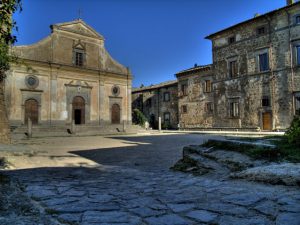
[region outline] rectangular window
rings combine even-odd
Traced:
[[[300,15],[297,15],[295,19],[295,22],[296,24],[300,24]]]
[[[213,103],[211,102],[207,102],[206,105],[206,112],[209,114],[213,113]]]
[[[300,67],[300,46],[296,46],[296,53],[297,61],[297,65],[299,65]]]
[[[183,84],[182,83],[181,88],[182,95],[185,95],[183,96],[187,95],[187,84]]]
[[[262,35],[266,33],[266,31],[265,27],[260,27],[258,28],[257,29],[257,35]]]
[[[237,61],[232,61],[230,62],[229,63],[229,74],[231,78],[236,77],[238,73]]]
[[[83,53],[79,52],[75,52],[75,65],[78,66],[83,66]]]
[[[187,105],[182,105],[181,111],[183,112],[181,113],[187,113]]]
[[[237,102],[231,102],[230,105],[230,117],[234,118],[239,116],[239,103]]]
[[[268,53],[262,53],[264,54],[259,54],[259,66],[260,72],[268,71],[269,69],[269,60]]]
[[[170,101],[170,92],[164,92],[164,101],[166,102]]]
[[[230,37],[228,39],[228,43],[231,44],[235,43],[236,39],[235,40],[235,36]]]
[[[262,106],[265,107],[269,107],[270,105],[270,100],[268,96],[263,96],[262,101]]]
[[[164,122],[170,122],[170,113],[169,112],[165,112],[164,115]]]
[[[212,85],[211,80],[206,80],[205,83],[205,92],[211,92],[212,90]]]
[[[299,92],[295,94],[295,105],[296,115],[300,115],[300,92]]]

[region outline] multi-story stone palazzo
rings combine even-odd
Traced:
[[[49,125],[66,125],[71,124],[73,120],[77,125],[100,125],[119,124],[123,122],[131,123],[131,86],[132,76],[129,69],[119,64],[109,55],[104,46],[104,38],[80,19],[70,22],[51,25],[51,35],[37,43],[26,46],[16,46],[11,51],[19,57],[21,63],[11,65],[11,69],[8,74],[6,81],[6,100],[8,111],[9,119],[12,126],[20,126],[26,124],[30,118],[34,126]]]
[[[262,130],[276,130],[287,129],[295,114],[300,111],[300,3],[289,0],[286,6],[262,15],[257,15],[253,18],[205,37],[212,41],[213,63],[210,65],[198,66],[176,73],[178,81],[178,115],[180,128],[191,129],[239,129]]]
[[[214,116],[211,127],[250,128],[258,127],[263,130],[269,130],[284,129],[288,127],[296,111],[300,106],[299,102],[300,94],[300,2],[292,4],[293,1],[287,1],[287,6],[262,15],[258,15],[251,19],[235,25],[205,37],[212,41],[213,59],[213,81],[212,85],[214,98]]]

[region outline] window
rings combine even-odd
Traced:
[[[266,28],[264,26],[262,27],[257,28],[257,35],[262,35],[266,33]]]
[[[298,46],[296,46],[296,53],[297,61],[297,65],[299,65],[300,67],[300,45]]]
[[[210,80],[206,80],[205,83],[205,92],[211,92],[212,90],[212,84]]]
[[[170,122],[170,113],[169,112],[165,112],[164,115],[164,122]]]
[[[237,61],[232,61],[230,62],[229,63],[229,74],[231,78],[234,77],[235,77],[239,74],[238,73]]]
[[[171,101],[170,100],[170,92],[164,92],[164,97],[163,97],[165,102]]]
[[[235,36],[230,37],[228,39],[228,43],[231,44],[235,43],[236,39],[235,40]]]
[[[187,95],[187,84],[182,84],[181,87],[181,91],[183,95]]]
[[[259,54],[259,68],[260,72],[268,71],[269,69],[269,62],[268,53],[262,53],[264,54]]]
[[[239,116],[239,103],[237,102],[230,102],[230,117],[234,118]]]
[[[270,106],[270,101],[269,96],[263,96],[262,101],[262,105],[263,107],[267,107]]]
[[[300,24],[300,15],[297,15],[295,18],[295,22],[296,24]]]
[[[296,92],[295,99],[295,106],[296,114],[299,115],[300,115],[300,92],[298,92],[297,94]]]
[[[181,110],[182,113],[187,113],[187,105],[182,105]]]
[[[207,114],[208,113],[209,114],[213,113],[213,103],[211,102],[207,102],[205,106]]]

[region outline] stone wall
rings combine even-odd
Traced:
[[[295,110],[295,104],[294,93],[299,92],[300,88],[299,77],[299,65],[297,65],[295,55],[295,46],[299,44],[300,32],[300,24],[295,24],[294,16],[300,13],[300,8],[298,3],[297,7],[279,11],[269,15],[259,17],[254,20],[242,25],[236,26],[209,37],[212,41],[213,45],[214,96],[215,102],[214,127],[252,128],[259,127],[264,130],[263,114],[270,113],[271,117],[271,129],[284,129],[288,127],[293,117]],[[259,54],[268,53],[269,69],[263,72],[260,71],[259,62]],[[239,106],[239,115],[233,117],[230,114],[230,106],[231,102],[238,102]],[[237,73],[235,77],[231,77],[229,69],[231,61],[237,61]],[[269,106],[263,106],[262,100],[266,95],[269,99]],[[266,33],[262,34],[257,33],[259,27],[264,27]],[[228,40],[232,37],[236,38],[234,42],[230,44]]]
[[[158,127],[158,118],[161,117],[162,119],[162,128],[168,128],[177,129],[178,125],[178,93],[177,82],[171,82],[171,85],[158,85],[136,89],[132,93],[132,107],[133,109],[137,108],[145,115],[149,122],[151,127],[155,129],[159,128]],[[168,112],[170,116],[170,121],[166,121],[168,116]],[[169,99],[165,99],[164,95],[169,95]]]
[[[111,112],[113,104],[118,104],[120,108],[120,121],[123,122],[131,123],[131,83],[132,77],[129,69],[116,62],[109,54],[104,47],[104,38],[81,20],[78,20],[67,23],[58,24],[51,26],[52,31],[51,35],[39,42],[28,46],[18,46],[13,48],[14,53],[18,55],[26,64],[11,65],[11,69],[7,77],[6,82],[7,88],[6,92],[7,106],[9,114],[9,119],[12,125],[20,126],[24,124],[25,112],[25,101],[32,98],[38,102],[38,115],[39,113],[38,125],[64,125],[71,124],[73,111],[72,104],[74,97],[79,96],[84,99],[85,124],[92,125],[111,124]],[[75,48],[79,48],[83,53],[83,65],[76,65],[74,55]],[[29,86],[27,81],[30,76],[38,80],[37,85],[33,87]],[[117,87],[118,91],[113,93],[113,87]]]
[[[205,69],[194,67],[190,72],[182,74],[177,74],[178,81],[179,99],[178,108],[179,106],[179,120],[181,128],[207,128],[213,126],[213,94],[212,90],[206,90],[206,81],[212,81],[212,75],[210,65]],[[186,85],[187,89],[186,94],[182,92],[182,85]],[[211,108],[208,108],[208,104],[211,104]]]

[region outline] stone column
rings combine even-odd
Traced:
[[[57,120],[57,115],[56,117],[57,109],[57,80],[58,68],[51,68],[51,73],[49,89],[50,87],[50,111],[49,116],[50,114],[49,123],[52,124],[53,124],[53,120]]]
[[[30,118],[28,118],[27,128],[28,138],[31,138],[32,136],[32,122]]]
[[[127,79],[127,120],[129,125],[131,125],[132,121],[132,86],[131,77],[128,76]]]
[[[104,123],[105,119],[105,92],[104,79],[100,74],[99,87],[99,102],[98,100],[99,104],[99,123],[100,125]]]
[[[161,131],[161,117],[158,118],[158,123],[159,131]]]

